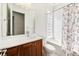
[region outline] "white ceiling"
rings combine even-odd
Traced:
[[[42,8],[40,9],[45,8],[53,8],[55,10],[64,6],[68,4],[69,3],[16,3],[16,5],[18,5],[22,7],[27,9],[32,8]]]
[[[51,9],[51,8],[55,10],[63,7],[69,4],[67,3],[36,3],[34,4],[33,2],[32,6],[37,7],[41,8],[40,7],[42,8],[46,8]]]

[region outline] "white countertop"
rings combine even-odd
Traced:
[[[20,36],[21,38],[18,39],[18,38],[17,39],[3,39],[3,40],[0,40],[0,49],[12,48],[11,47],[17,46],[25,43],[29,43],[29,42],[36,41],[36,40],[39,40],[43,38],[35,34],[32,34],[30,37],[27,38],[27,37],[24,36],[22,35]],[[23,36],[23,39],[22,39]],[[19,36],[18,37],[19,37]],[[16,38],[16,37],[15,37]]]

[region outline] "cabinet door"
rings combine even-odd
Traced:
[[[37,52],[37,56],[42,56],[42,40],[38,40],[36,43],[36,47],[38,48],[36,48]]]
[[[32,54],[30,55],[35,56],[42,56],[42,40],[37,40],[39,41],[32,42],[32,51],[31,49],[32,53],[31,51]]]
[[[9,56],[18,56],[18,47],[15,47],[7,49],[6,55]]]
[[[31,56],[31,49],[32,45],[33,44],[30,43],[26,44],[22,46],[22,50],[20,51],[22,51],[22,55],[25,56]]]
[[[32,47],[31,52],[31,56],[36,56],[37,54],[37,49],[36,42],[32,42],[32,46],[31,49]]]

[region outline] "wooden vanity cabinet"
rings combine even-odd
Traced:
[[[18,47],[11,47],[13,48],[8,48],[6,54],[8,56],[18,56]]]
[[[42,56],[42,40],[39,40],[32,42],[22,45],[20,52],[22,51],[23,52],[19,55],[26,56]]]
[[[32,52],[31,54],[32,44],[30,43],[26,43],[28,44],[25,44],[21,47],[22,51],[21,49],[22,53],[22,56],[31,56]]]
[[[6,54],[8,55],[6,56],[42,56],[42,40],[38,40],[36,41],[35,41],[21,45],[16,47],[10,48],[8,49]]]

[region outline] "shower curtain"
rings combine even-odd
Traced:
[[[66,52],[66,55],[69,56],[79,55],[79,4],[75,3],[72,3],[68,5],[63,8],[63,18],[64,16],[63,21],[63,47]]]

